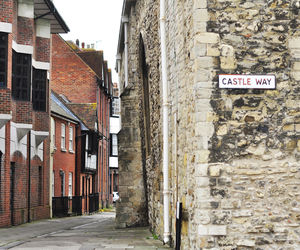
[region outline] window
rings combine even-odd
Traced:
[[[73,191],[72,193],[73,189],[72,187],[73,187],[72,183],[73,185],[73,175],[70,171],[69,174],[69,193],[68,191],[69,197],[72,197],[73,195]]]
[[[65,150],[66,146],[65,136],[66,138],[65,124],[62,123],[61,126],[61,149]]]
[[[73,152],[73,128],[71,125],[69,128],[69,151]]]
[[[62,197],[65,196],[65,173],[61,170],[60,169],[61,184],[61,195]]]
[[[46,95],[47,89],[47,71],[33,68],[33,78],[32,95],[33,109],[39,111],[46,111],[46,103],[47,103],[46,99],[47,93]]]
[[[0,32],[0,87],[6,87],[7,85],[7,62],[8,44],[8,34],[6,33]]]
[[[29,101],[30,99],[31,67],[31,55],[27,54],[18,53],[14,51],[13,52],[13,59],[12,80],[12,95],[16,100]]]
[[[118,154],[118,142],[117,135],[115,134],[110,135],[113,137],[111,137],[112,139],[112,154],[113,156],[117,156]]]
[[[53,147],[55,148],[55,129],[56,131],[55,126],[55,121],[51,116],[51,130],[52,134],[51,138]]]
[[[119,116],[120,114],[120,103],[119,98],[115,98],[115,96],[112,101],[112,109],[111,113],[112,111],[112,116]]]

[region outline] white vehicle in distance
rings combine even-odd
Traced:
[[[118,199],[119,201],[119,196],[118,192],[113,192],[113,200],[114,204]]]

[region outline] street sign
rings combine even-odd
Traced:
[[[225,89],[275,89],[276,87],[276,80],[274,75],[244,75],[224,74],[220,74],[219,77],[219,88]]]

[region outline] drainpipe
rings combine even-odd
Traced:
[[[129,86],[128,85],[128,21],[129,21],[127,16],[123,16],[122,18],[122,22],[124,25],[124,51],[125,55],[124,64],[125,83],[125,87]]]
[[[165,11],[165,0],[160,0],[160,24],[161,46],[161,54],[162,76],[162,83],[163,105],[163,191],[164,201],[163,199],[164,207],[164,242],[165,244],[169,242],[170,233],[169,228],[169,192],[170,194],[169,187],[169,170],[168,166],[169,162],[168,155],[169,148],[168,137],[169,132],[168,123],[169,104],[168,103],[168,93],[167,72],[167,68],[166,45],[166,35],[165,26],[166,22]]]
[[[29,144],[28,153],[28,222],[31,222],[31,215],[30,211],[31,207],[31,131],[29,131],[28,136],[28,146]]]

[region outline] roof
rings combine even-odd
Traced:
[[[51,101],[50,105],[51,109],[51,113],[53,113],[57,114],[63,118],[66,118],[75,122],[79,122],[79,119],[73,114],[72,113],[64,103],[60,100],[59,99],[54,93],[55,92],[51,92]]]
[[[34,0],[34,11],[35,19],[39,19],[40,18],[46,19],[50,21],[51,32],[52,34],[61,33],[67,33],[70,31],[64,20],[62,18],[51,0]]]
[[[81,104],[73,103],[68,103],[67,105],[86,126],[91,130],[95,130],[95,124],[97,121],[97,104],[95,103],[79,103]]]
[[[102,72],[103,66],[102,68],[103,62],[103,51],[88,51],[82,50],[84,51],[76,51],[77,55],[79,55],[82,60],[95,72],[99,79],[103,80]]]

